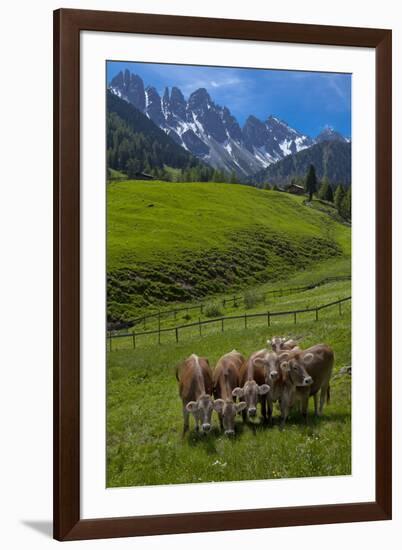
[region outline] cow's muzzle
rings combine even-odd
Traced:
[[[229,436],[233,436],[235,435],[235,431],[232,429],[227,430],[225,431],[225,435]]]
[[[255,417],[256,416],[256,412],[257,412],[256,408],[253,407],[248,409],[248,412],[251,417]]]
[[[208,432],[210,431],[211,427],[212,426],[208,423],[204,423],[203,425],[202,423],[202,428],[203,432],[207,433]]]
[[[274,371],[270,373],[270,377],[271,381],[273,381],[277,379],[279,375],[280,374],[276,371]]]
[[[304,385],[307,386],[311,385],[313,382],[313,381],[312,377],[309,376],[304,379]]]

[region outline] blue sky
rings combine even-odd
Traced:
[[[235,68],[179,65],[108,61],[107,66],[107,78],[108,82],[121,70],[127,69],[137,74],[143,79],[145,86],[150,85],[155,87],[161,95],[166,87],[178,86],[187,99],[192,92],[201,87],[206,88],[216,104],[227,106],[242,126],[250,113],[264,121],[271,114],[284,120],[291,126],[314,138],[326,125],[331,126],[347,137],[351,136],[351,74]]]

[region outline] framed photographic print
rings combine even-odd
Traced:
[[[385,30],[62,9],[54,12],[54,319],[54,537],[67,540],[391,519],[391,31]]]

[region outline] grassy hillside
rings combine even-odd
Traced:
[[[350,254],[350,229],[330,218],[327,214],[304,206],[300,197],[238,185],[211,183],[176,183],[127,181],[112,183],[108,186],[108,241],[107,248],[108,266],[108,314],[111,319],[131,318],[150,306],[165,306],[173,302],[184,302],[281,279],[288,279],[291,275],[328,260],[348,261]]]

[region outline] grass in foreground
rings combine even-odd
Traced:
[[[283,432],[279,431],[277,421],[272,429],[258,423],[244,426],[240,416],[237,425],[237,437],[232,440],[219,433],[217,416],[213,417],[213,429],[211,434],[204,436],[191,432],[185,439],[181,440],[182,420],[181,403],[174,373],[176,364],[193,352],[208,356],[212,366],[222,354],[235,348],[247,354],[262,347],[267,337],[276,334],[292,334],[291,329],[303,338],[303,347],[322,341],[333,346],[336,356],[336,372],[343,366],[350,364],[350,312],[342,317],[335,314],[319,322],[303,321],[293,328],[289,323],[278,323],[269,331],[263,326],[208,335],[182,344],[173,343],[136,350],[122,350],[108,354],[107,474],[107,487],[142,485],[319,476],[347,475],[351,473],[351,386],[349,377],[341,376],[333,380],[331,386],[331,404],[326,407],[324,416],[318,420],[311,417],[306,427],[297,413],[292,414]]]

